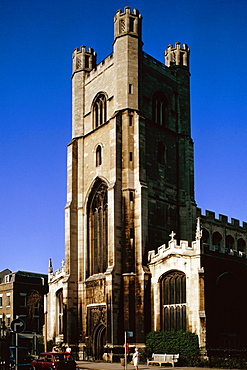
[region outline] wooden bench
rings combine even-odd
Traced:
[[[170,363],[174,368],[174,363],[178,361],[179,355],[180,354],[152,354],[152,358],[151,359],[147,359],[147,365],[157,364],[158,362],[159,366],[162,366],[162,364]]]

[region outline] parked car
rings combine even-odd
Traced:
[[[33,358],[29,353],[27,348],[25,347],[18,347],[18,368],[20,368],[22,370],[30,370],[31,363],[33,359]],[[15,367],[16,361],[16,347],[9,347],[9,367],[12,369],[16,368]]]
[[[53,370],[75,370],[76,368],[76,363],[71,355],[71,353],[63,352],[48,352],[44,353],[41,353],[35,361],[34,359],[31,363],[31,369],[34,370],[42,370],[46,369]]]

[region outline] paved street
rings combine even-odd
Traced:
[[[77,361],[77,364],[80,369],[102,370],[124,370],[124,366],[123,366],[119,363],[111,363],[97,362]],[[139,370],[151,370],[160,369],[160,367],[159,366],[155,366],[139,365]],[[189,370],[209,370],[208,368],[204,368],[188,367],[184,368],[180,367],[175,367],[175,370],[184,370],[182,369]],[[129,364],[127,366],[127,370],[134,370],[134,366]],[[173,368],[170,366],[162,366],[162,368],[171,369]]]

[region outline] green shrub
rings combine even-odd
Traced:
[[[152,353],[163,354],[161,353],[174,354],[179,354],[179,366],[198,366],[200,363],[200,353],[198,337],[197,335],[191,332],[187,331],[186,332],[182,331],[162,331],[158,332],[151,332],[147,335],[146,340],[146,344],[145,357],[151,357]]]

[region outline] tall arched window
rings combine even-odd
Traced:
[[[162,278],[160,283],[161,307],[161,330],[171,331],[186,330],[186,277],[184,273],[178,271],[174,271],[167,274]]]
[[[63,334],[63,290],[61,289],[59,290],[58,290],[56,294],[57,302],[57,314],[58,324],[57,322],[58,328],[58,334]]]
[[[98,95],[93,105],[93,114],[94,124],[94,128],[96,128],[106,122],[107,118],[107,111],[106,96],[102,93]]]
[[[88,228],[88,241],[87,264],[87,270],[88,276],[106,271],[107,267],[108,241],[107,243],[108,218],[107,220],[108,213],[107,204],[107,188],[106,184],[102,181],[98,179],[95,184],[89,198],[87,210]]]
[[[152,118],[153,122],[159,125],[167,126],[168,124],[168,103],[166,98],[164,94],[160,91],[156,91],[153,95],[152,100]]]

